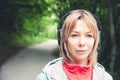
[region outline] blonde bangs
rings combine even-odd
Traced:
[[[62,36],[60,44],[63,45],[59,48],[62,50],[60,50],[62,54],[62,55],[65,59],[70,60],[70,54],[69,56],[70,51],[69,47],[67,45],[67,41],[70,34],[72,30],[76,24],[79,14],[75,15],[77,14],[71,14],[67,16],[63,24],[62,29]],[[63,47],[64,45],[64,49],[63,51]]]
[[[86,15],[85,13],[83,18],[82,18],[84,22],[88,25],[89,29],[93,32],[95,42],[94,43],[93,49],[92,50],[89,56],[89,60],[94,64],[96,64],[97,60],[97,54],[98,56],[97,49],[99,42],[99,34],[97,22],[95,18],[93,17],[95,16],[91,16],[93,15],[89,12],[85,11]]]
[[[62,37],[64,40],[62,41],[67,41],[68,38],[71,32],[75,25],[77,21],[77,19],[79,15],[78,16],[75,14],[70,14],[72,15],[68,15],[67,18],[66,18],[64,23],[62,27],[62,34],[63,32]]]

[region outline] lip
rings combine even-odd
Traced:
[[[86,52],[86,50],[76,50],[77,53],[82,54]]]
[[[87,50],[75,50],[78,52],[85,52]]]

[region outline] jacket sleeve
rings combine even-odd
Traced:
[[[105,71],[104,76],[105,74],[105,80],[113,80],[113,79],[111,75]]]
[[[38,77],[34,80],[49,80],[46,74],[42,72],[37,76]]]

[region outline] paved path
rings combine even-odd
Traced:
[[[19,51],[18,54],[17,54],[5,62],[2,66],[0,70],[0,80],[35,80],[36,76],[39,74],[41,70],[44,66],[46,64],[51,60],[55,58],[52,55],[51,57],[52,50],[54,50],[58,45],[57,46],[57,41],[55,40],[49,40],[49,41],[39,44],[38,44],[31,46],[28,47],[24,49]]]

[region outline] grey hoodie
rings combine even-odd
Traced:
[[[37,76],[36,80],[67,80],[67,78],[64,71],[62,67],[62,62],[63,58],[58,58],[48,63],[43,69],[41,73]],[[103,66],[98,63],[94,66],[93,71],[93,79],[91,80],[113,80],[111,75],[106,72]]]

